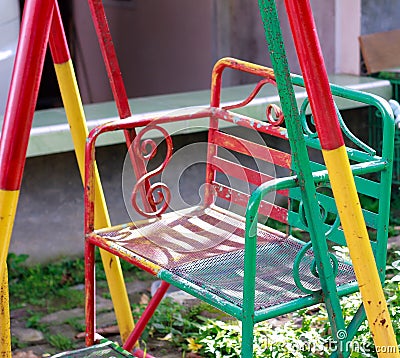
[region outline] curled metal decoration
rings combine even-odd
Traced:
[[[326,225],[330,225],[330,227],[325,233],[325,239],[329,239],[332,234],[336,232],[336,230],[340,228],[339,227],[341,222],[338,213],[332,213],[336,215],[334,222],[331,225],[327,223],[326,222],[329,213],[321,203],[319,202],[321,217],[322,222],[326,224]],[[303,201],[300,201],[299,206],[299,217],[302,224],[308,229],[308,225],[304,208]]]
[[[300,110],[300,119],[303,129],[304,133],[311,138],[316,138],[318,137],[318,133],[310,128],[307,122],[306,112],[308,105],[309,107],[309,101],[306,97],[302,103]],[[311,116],[311,124],[315,125],[314,119],[312,115]]]
[[[249,103],[254,99],[261,89],[265,84],[269,83],[275,86],[277,85],[275,80],[270,78],[266,78],[260,81],[259,81],[253,90],[250,94],[246,99],[239,103],[222,107],[223,109],[227,110],[231,110],[236,108],[243,107]]]
[[[339,124],[344,134],[350,141],[370,155],[375,155],[376,151],[365,143],[359,139],[350,131],[346,125],[336,104],[334,103]],[[305,98],[301,106],[300,113],[300,118],[302,125],[304,133],[311,138],[317,138],[318,134],[316,130],[312,130],[307,123],[306,110],[309,105],[309,98]],[[315,125],[315,123],[312,114],[311,117],[311,124]]]
[[[320,290],[320,287],[313,289],[306,288],[301,281],[300,274],[300,264],[303,258],[306,254],[312,247],[312,242],[307,242],[309,243],[305,244],[297,254],[293,266],[293,278],[296,285],[300,290],[307,294],[312,294]],[[334,277],[336,277],[338,273],[338,261],[335,255],[329,252],[329,255],[332,266]],[[317,268],[317,264],[314,256],[309,268],[311,273],[314,277],[319,278],[319,274]]]
[[[140,151],[136,151],[135,149],[135,154],[141,153],[140,154],[141,156],[148,161],[150,160],[156,155],[157,151],[157,144],[151,139],[145,139],[147,140],[143,140],[140,145]],[[150,151],[148,151],[148,147],[150,147]]]
[[[349,139],[357,146],[362,149],[366,152],[371,155],[375,155],[376,151],[365,143],[363,142],[355,136],[354,135],[348,128],[344,122],[336,103],[335,102],[335,107],[339,122],[341,128],[344,133],[348,139]]]
[[[171,192],[167,185],[161,182],[158,182],[150,185],[149,179],[161,173],[168,164],[173,152],[173,145],[172,140],[168,132],[162,127],[155,125],[150,125],[140,131],[133,143],[133,148],[135,155],[147,161],[151,160],[157,154],[157,143],[152,139],[148,139],[142,140],[144,135],[151,130],[157,130],[162,133],[166,144],[166,155],[164,161],[155,169],[147,173],[140,173],[142,175],[137,181],[133,189],[131,197],[131,202],[134,209],[140,214],[146,217],[155,217],[160,215],[165,212],[169,205],[171,197]],[[142,201],[146,199],[152,211],[145,211],[145,209],[140,208],[137,202],[137,196],[139,191],[146,194],[142,196]]]
[[[267,106],[266,113],[267,121],[271,124],[275,126],[278,126],[282,124],[284,120],[284,115],[280,107],[274,104],[270,104]],[[273,116],[272,112],[273,110],[274,114]]]
[[[330,235],[336,231],[337,229],[338,231],[341,222],[338,213],[336,213],[336,217],[333,223],[327,232],[325,232],[325,235],[326,239],[329,239]]]

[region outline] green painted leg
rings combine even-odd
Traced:
[[[351,349],[352,345],[350,343],[355,336],[360,326],[366,318],[366,314],[363,305],[361,305],[354,316],[347,329],[346,334],[346,339],[342,342],[342,346],[347,349],[344,349],[343,352],[339,352],[339,350],[335,350],[330,357],[333,358],[343,357],[346,358],[351,355]],[[333,338],[336,340],[338,339]],[[340,346],[337,347],[340,348]]]
[[[253,321],[250,316],[249,318],[243,320],[242,323],[242,341],[241,358],[252,358],[253,356],[253,342],[254,332],[253,334],[254,326],[254,321]]]
[[[366,317],[366,313],[363,304],[361,304],[361,305],[357,311],[349,325],[347,330],[348,332],[348,337],[349,339],[353,339],[358,331],[362,323],[365,321]]]

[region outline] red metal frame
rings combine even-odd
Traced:
[[[71,59],[66,37],[58,4],[58,2],[54,0],[54,7],[50,33],[49,36],[49,44],[54,64],[61,64],[65,63]]]
[[[89,5],[93,21],[99,42],[100,49],[102,54],[112,91],[120,118],[123,119],[127,118],[131,116],[131,112],[125,87],[113,43],[102,0],[88,0]],[[135,129],[124,131],[124,135],[132,165],[136,177],[142,177],[146,172],[145,164],[143,161],[134,159],[134,155],[131,151],[132,144],[136,136]],[[145,191],[146,193],[150,185],[146,179],[144,187],[140,191],[145,208],[148,212],[153,211],[157,211],[155,207],[150,205],[146,199]]]
[[[252,66],[247,62],[231,58],[223,58],[217,62],[212,71],[211,94],[210,106],[216,108],[220,107],[222,80],[222,74],[225,68],[229,68],[257,75],[264,78],[256,87],[246,100],[242,101],[240,104],[231,106],[224,109],[237,108],[241,105],[245,105],[249,103],[266,83],[271,83],[276,84],[275,77],[272,70],[258,66]],[[215,180],[215,173],[211,165],[211,160],[217,153],[217,147],[214,143],[214,137],[217,129],[218,121],[211,117],[208,138],[209,147],[208,152],[206,170],[205,205],[210,205],[213,200],[213,191],[211,183]]]
[[[135,328],[125,343],[123,347],[125,350],[130,351],[132,350],[143,332],[148,322],[151,318],[162,299],[170,286],[170,284],[162,281],[160,286],[150,301],[142,315],[135,325]]]
[[[137,157],[152,158],[155,153],[155,144],[149,140],[140,140],[146,131],[158,128],[163,124],[171,122],[179,122],[208,117],[213,128],[210,132],[209,143],[213,148],[208,153],[209,160],[208,169],[211,174],[208,178],[212,177],[209,188],[214,201],[215,186],[219,185],[217,192],[221,190],[221,197],[229,196],[238,205],[246,206],[247,202],[245,195],[236,195],[236,191],[224,187],[214,181],[215,172],[223,169],[224,165],[223,159],[214,158],[218,147],[228,147],[232,139],[217,129],[219,120],[233,123],[265,133],[273,135],[284,140],[288,139],[285,129],[274,124],[255,120],[245,116],[237,116],[219,107],[219,103],[222,72],[225,68],[231,68],[248,72],[264,77],[247,99],[232,107],[236,108],[243,106],[251,101],[265,83],[275,84],[273,71],[259,66],[249,67],[248,63],[231,59],[225,59],[218,62],[213,73],[213,82],[211,103],[217,106],[202,109],[186,114],[153,118],[143,118],[135,120],[129,118],[105,124],[92,130],[88,138],[86,146],[85,179],[85,232],[86,238],[85,251],[88,284],[86,293],[87,301],[87,345],[93,344],[95,333],[95,324],[94,263],[93,259],[94,251],[94,246],[98,246],[156,276],[161,267],[156,265],[151,265],[138,255],[133,255],[122,248],[107,245],[101,240],[92,234],[94,229],[94,199],[93,181],[95,170],[94,162],[95,158],[95,143],[99,135],[103,133],[118,130],[133,130],[140,127],[148,127],[143,131],[139,133],[133,145],[132,153]],[[161,287],[150,303],[125,345],[126,350],[132,349],[165,293],[169,285],[163,282]],[[243,146],[242,153],[268,161],[278,161],[281,166],[290,169],[291,165],[289,155],[282,155],[278,150],[272,150],[271,159],[265,158],[265,147],[243,140],[240,144],[236,142],[235,150],[241,152],[236,146]],[[229,165],[233,176],[245,176],[244,180],[257,184],[272,178],[261,174],[239,165]],[[287,210],[266,202],[262,202],[260,211],[283,222],[287,221]],[[166,160],[155,171],[142,175],[133,192],[133,198],[143,181],[164,168],[170,155],[167,150]],[[172,139],[165,130],[160,130],[167,141]],[[284,190],[279,193],[288,196],[288,191]],[[143,148],[148,146],[149,150],[144,153]],[[153,216],[154,212],[149,215],[144,213],[145,217]],[[279,108],[274,108],[275,112],[279,114]],[[167,147],[172,150],[172,142]],[[150,190],[145,192],[152,195]]]
[[[102,2],[102,0],[89,0],[88,2],[92,15],[93,21],[99,42],[100,47],[106,67],[115,101],[117,106],[120,118],[123,119],[131,116],[131,111],[129,106],[128,99],[123,81],[122,76],[116,54],[106,16]]]
[[[18,44],[15,63],[13,72],[0,141],[0,190],[16,190],[20,189],[31,127],[39,89],[40,82],[49,35],[54,4],[54,0],[33,0],[26,2],[21,27],[20,39]]]
[[[143,137],[147,132],[157,130],[163,135],[166,146],[166,153],[165,158],[161,164],[150,172],[142,174],[139,178],[132,191],[131,200],[132,205],[136,211],[145,217],[156,217],[161,215],[168,208],[170,201],[170,190],[166,185],[161,183],[153,185],[150,185],[150,178],[161,173],[167,165],[172,155],[173,149],[173,145],[171,137],[165,129],[156,125],[148,125],[138,135],[132,145],[134,154],[137,155],[132,159],[141,158],[147,161],[151,160],[157,153],[157,144],[151,139],[142,140]],[[146,195],[141,197],[144,205],[144,209],[139,207],[137,199],[137,193],[140,191]],[[146,211],[146,208],[151,208],[151,210]],[[150,151],[146,150],[150,146]],[[157,194],[157,198],[155,198],[155,194]],[[160,204],[161,208],[157,208]]]

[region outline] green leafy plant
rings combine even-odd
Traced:
[[[72,317],[74,318],[70,318],[63,322],[69,325],[77,331],[80,332],[84,332],[86,327],[84,322],[82,318]]]
[[[167,341],[185,351],[188,349],[188,339],[197,334],[203,321],[201,320],[203,317],[199,315],[200,311],[210,308],[212,310],[210,306],[203,304],[198,305],[191,308],[186,307],[174,301],[170,298],[166,297],[161,303],[147,326],[145,331],[142,335],[142,339],[145,341],[150,337],[157,337],[161,340]],[[134,317],[135,320],[140,317],[146,305],[136,305],[133,307]]]
[[[74,345],[71,339],[62,335],[63,334],[56,334],[54,335],[49,335],[48,340],[49,344],[61,351],[69,350],[74,348]]]

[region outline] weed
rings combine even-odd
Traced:
[[[62,335],[63,334],[54,334],[56,335],[52,335],[48,336],[48,340],[49,344],[61,351],[69,350],[74,348],[74,345],[71,339]]]
[[[48,327],[46,324],[40,323],[40,319],[43,317],[43,313],[39,312],[35,312],[34,310],[28,310],[29,316],[26,321],[26,326],[27,328],[31,328],[39,330],[44,333],[46,333],[48,329]]]
[[[81,318],[73,317],[75,318],[70,318],[65,321],[64,323],[69,325],[77,331],[80,332],[84,332],[86,327],[85,324]]]
[[[24,348],[28,345],[25,343],[21,343],[17,337],[13,336],[11,336],[11,347],[13,350],[16,349],[21,348],[19,349]]]

